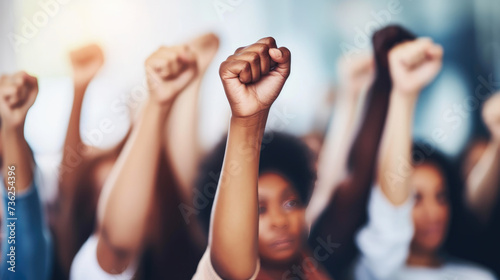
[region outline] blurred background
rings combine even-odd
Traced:
[[[274,109],[278,118],[284,114],[290,118],[278,124],[279,128],[297,135],[302,135],[326,129],[329,112],[325,114],[324,105],[336,83],[336,67],[338,58],[370,50],[370,37],[375,30],[390,23],[401,24],[418,35],[431,37],[445,48],[444,66],[440,75],[431,86],[426,89],[419,102],[414,135],[436,146],[452,158],[458,158],[471,140],[486,135],[486,130],[480,118],[482,102],[500,86],[500,16],[500,0],[468,1],[440,0],[364,0],[351,1],[329,0],[305,1],[275,0],[191,0],[175,1],[153,0],[1,0],[0,6],[0,74],[22,69],[39,77],[40,89],[39,96],[27,119],[26,136],[42,169],[54,173],[59,162],[73,97],[68,51],[94,41],[104,48],[106,59],[105,66],[91,86],[84,102],[81,131],[85,142],[101,147],[109,147],[118,142],[126,133],[130,122],[125,106],[133,106],[134,100],[139,99],[144,85],[143,63],[146,57],[161,45],[178,44],[203,32],[212,31],[219,35],[221,44],[218,54],[206,75],[200,98],[201,117],[200,138],[204,147],[210,148],[226,130],[229,109],[218,75],[218,65],[238,47],[250,44],[262,37],[274,36],[279,44],[289,47],[293,55],[293,70],[282,95]],[[113,128],[111,133],[99,132],[99,124],[111,119]]]

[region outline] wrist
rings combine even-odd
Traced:
[[[22,122],[18,123],[16,123],[2,122],[1,127],[1,131],[3,139],[4,138],[8,137],[9,138],[23,138],[24,140],[24,125],[25,121],[23,120]]]
[[[164,102],[160,102],[156,100],[150,96],[147,100],[145,106],[144,110],[146,113],[150,113],[150,114],[159,116],[162,118],[166,118],[169,112],[170,112],[170,108],[172,107],[173,101]]]
[[[399,103],[403,106],[413,106],[416,104],[420,91],[421,90],[406,90],[395,88],[394,87],[391,93],[391,100],[394,100]]]
[[[265,127],[267,120],[268,115],[269,113],[269,109],[265,109],[267,110],[259,111],[259,112],[249,116],[237,116],[233,114],[231,116],[231,124],[234,125],[241,127],[245,127],[250,128],[254,127],[257,128],[261,128]]]

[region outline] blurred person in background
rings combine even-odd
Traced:
[[[85,243],[73,261],[70,279],[131,279],[134,275],[139,279],[154,279],[166,276],[178,279],[189,278],[194,272],[198,257],[178,207],[182,200],[183,191],[175,175],[174,165],[179,164],[173,159],[166,138],[178,133],[170,128],[166,134],[165,129],[175,111],[175,106],[188,106],[195,100],[202,78],[218,47],[218,38],[212,34],[205,34],[182,45],[171,47],[161,47],[147,59],[145,63],[150,94],[141,111],[141,115],[118,160],[99,200],[98,211],[98,225],[96,231]],[[190,101],[177,103],[179,95],[190,94]],[[176,112],[186,115],[184,107]]]
[[[89,85],[98,73],[104,62],[104,54],[99,46],[92,44],[71,52],[70,56],[73,72],[74,97],[63,148],[63,156],[59,171],[59,177],[57,197],[55,201],[49,205],[49,217],[54,239],[56,262],[55,260],[54,279],[67,279],[73,258],[94,229],[97,201],[102,187],[119,155],[128,136],[128,133],[123,140],[113,148],[106,150],[99,149],[98,147],[86,145],[83,141],[80,132],[80,121],[83,101]]]
[[[38,93],[38,83],[36,78],[21,71],[12,75],[1,75],[0,80],[0,158],[2,174],[1,178],[3,202],[2,230],[4,234],[1,239],[0,278],[6,280],[25,280],[38,279],[45,280],[50,279],[52,266],[52,242],[38,193],[40,186],[41,179],[36,167],[32,152],[24,136],[24,129],[27,112],[35,101]]]
[[[315,221],[324,208],[333,194],[334,190],[331,186],[335,186],[346,177],[348,169],[348,163],[349,149],[360,126],[363,115],[365,111],[367,91],[374,78],[374,63],[372,54],[364,54],[360,55],[354,55],[350,58],[344,57],[339,60],[338,67],[339,78],[338,79],[339,84],[334,105],[332,120],[327,130],[327,134],[321,147],[318,152],[318,181],[316,182],[315,189],[311,198],[310,205],[307,209],[307,219],[309,223]]]
[[[490,140],[486,141],[476,142],[475,149],[471,151],[467,154],[469,158],[473,157],[477,159],[471,163],[464,161],[463,164],[465,170],[471,170],[466,174],[465,183],[465,200],[466,210],[465,215],[470,218],[466,226],[467,232],[471,234],[462,237],[462,242],[468,242],[469,253],[474,259],[494,269],[497,274],[500,273],[500,249],[498,239],[500,235],[500,206],[499,202],[500,173],[500,93],[496,93],[489,98],[483,105],[482,116],[483,121],[490,132]]]
[[[400,44],[389,53],[389,62],[393,87],[393,92],[378,165],[377,177],[377,186],[373,189],[368,208],[369,220],[366,226],[358,233],[357,240],[361,255],[354,271],[354,279],[444,279],[448,278],[479,279],[496,279],[491,273],[484,269],[462,261],[453,259],[442,254],[441,247],[445,240],[451,213],[448,195],[449,184],[446,163],[436,150],[429,155],[412,151],[411,145],[413,117],[417,99],[422,89],[432,81],[441,69],[443,52],[442,47],[434,43],[427,37]]]

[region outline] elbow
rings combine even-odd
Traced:
[[[217,252],[211,251],[210,257],[214,269],[219,276],[224,279],[241,280],[246,280],[251,279],[254,275],[258,266],[256,261],[252,263],[243,261],[234,262],[235,258],[230,257],[226,254],[222,258]]]
[[[102,239],[109,249],[113,251],[115,255],[125,257],[133,255],[136,250],[136,246],[133,246],[134,243],[132,239],[123,234],[120,234],[115,231],[109,231],[105,226],[101,231],[101,235]]]

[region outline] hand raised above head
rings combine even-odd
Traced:
[[[27,74],[26,72],[20,71],[13,75],[5,75],[0,78],[0,115],[2,122],[2,126],[8,127],[19,128],[23,125],[28,111],[35,101],[38,91],[38,83],[36,78]]]
[[[268,110],[278,96],[284,85],[290,73],[291,54],[287,48],[283,47],[278,48],[274,39],[270,37],[264,38],[249,46],[240,48],[236,50],[235,54],[230,56],[221,64],[219,73],[234,117],[249,117]]]
[[[188,45],[180,45],[182,46],[166,47],[161,47],[148,58],[145,63],[148,86],[152,97],[162,104],[172,102],[182,90],[186,88],[196,75],[198,70],[196,56],[195,54]]]

